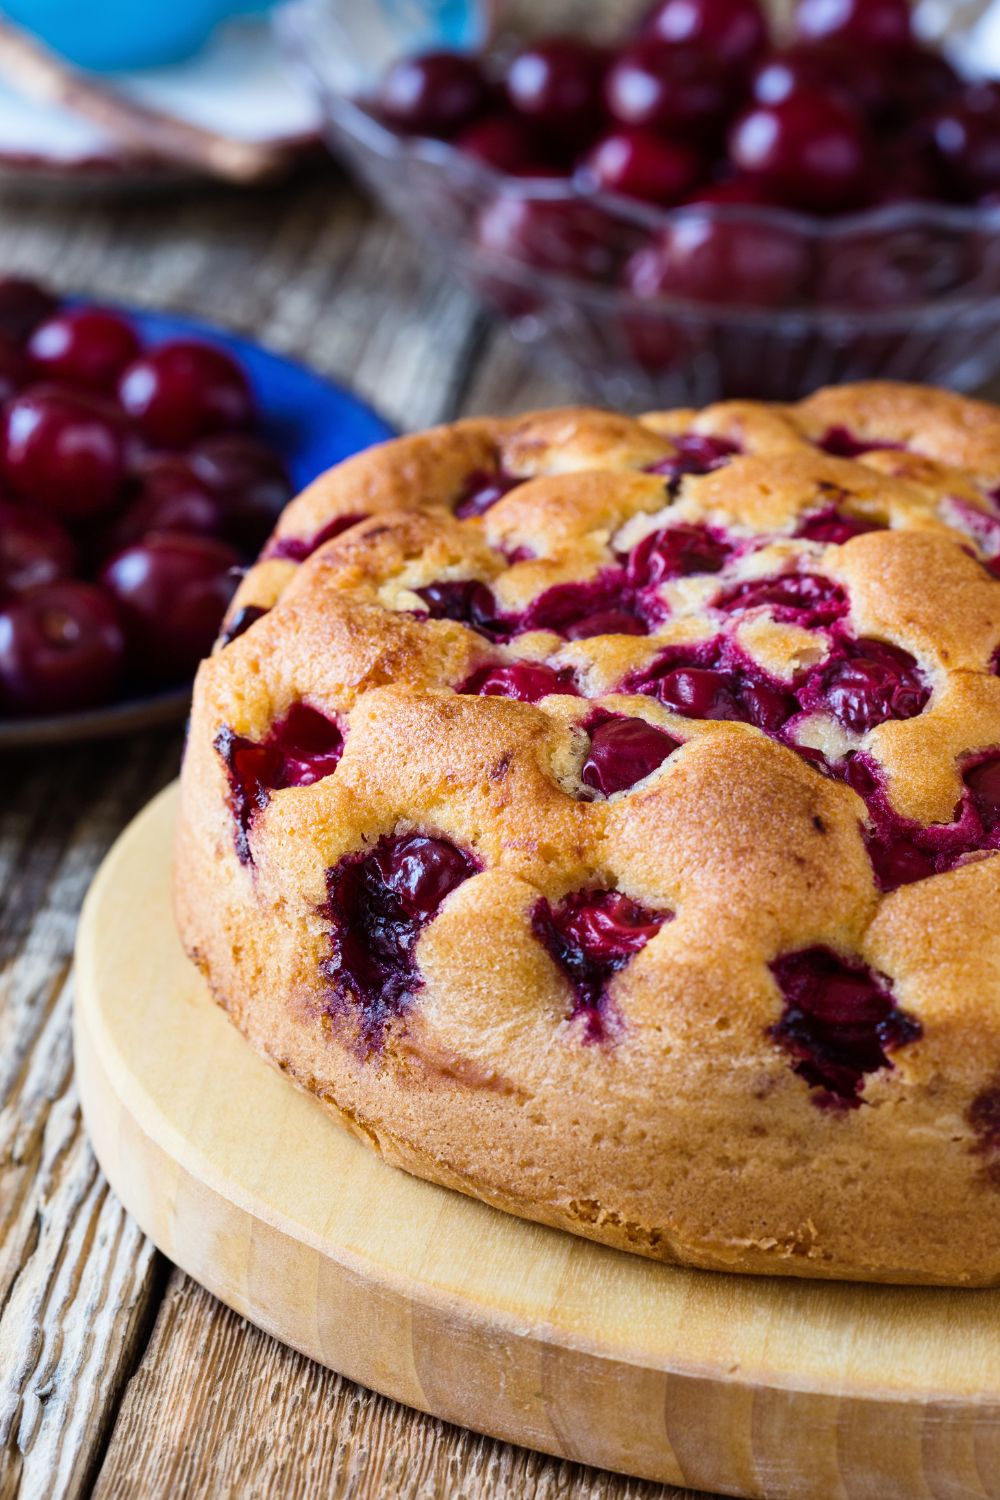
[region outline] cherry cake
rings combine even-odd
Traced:
[[[791,408],[744,402],[632,418],[579,408],[459,423],[374,448],[327,473],[291,504],[233,600],[218,646],[199,671],[184,769],[175,886],[181,936],[217,998],[254,1046],[390,1162],[519,1215],[661,1260],[739,1272],[955,1285],[1000,1284],[1000,410],[944,391],[872,383],[822,390]]]

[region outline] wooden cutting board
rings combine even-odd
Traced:
[[[164,1253],[241,1314],[318,1361],[409,1405],[513,1442],[638,1476],[770,1500],[995,1500],[1000,1496],[1000,1292],[868,1287],[729,1276],[663,1266],[524,1222],[393,1169],[333,1124],[315,1103],[255,1056],[213,1002],[179,946],[169,908],[169,859],[177,790],[169,788],[125,831],[88,894],[78,941],[76,1057],[85,1118],[100,1164],[125,1205]]]

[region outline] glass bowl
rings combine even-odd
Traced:
[[[1000,373],[1000,205],[964,207],[918,202],[892,203],[851,215],[821,218],[758,205],[694,205],[666,210],[592,188],[576,179],[515,177],[501,173],[440,140],[400,135],[384,126],[356,100],[402,48],[392,31],[345,23],[344,13],[375,12],[378,7],[331,7],[329,0],[294,0],[277,14],[278,32],[322,103],[330,145],[383,205],[463,281],[506,317],[515,336],[556,360],[578,388],[604,403],[634,407],[698,405],[724,397],[793,400],[823,384],[869,378],[911,380],[973,390]],[[667,233],[692,246],[684,295],[657,293],[657,245]]]

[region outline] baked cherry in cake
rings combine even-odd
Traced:
[[[223,640],[199,670],[183,776],[174,890],[182,936],[218,998],[255,1047],[393,1163],[509,1211],[634,1253],[720,1271],[950,1285],[1000,1285],[996,1101],[1000,1071],[1000,949],[1000,579],[996,577],[1000,412],[981,402],[920,387],[874,383],[825,389],[793,406],[740,402],[634,418],[581,408],[468,421],[401,439],[341,464],[287,508],[266,556],[240,583]]]

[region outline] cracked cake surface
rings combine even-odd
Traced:
[[[174,891],[182,940],[249,1041],[390,1162],[517,1214],[662,1260],[745,1272],[974,1286],[1000,1283],[1000,411],[946,392],[885,383],[825,389],[792,407],[739,402],[632,418],[582,407],[460,422],[373,448],[322,476],[288,507],[260,560],[243,580],[216,651],[199,669],[183,773]]]

